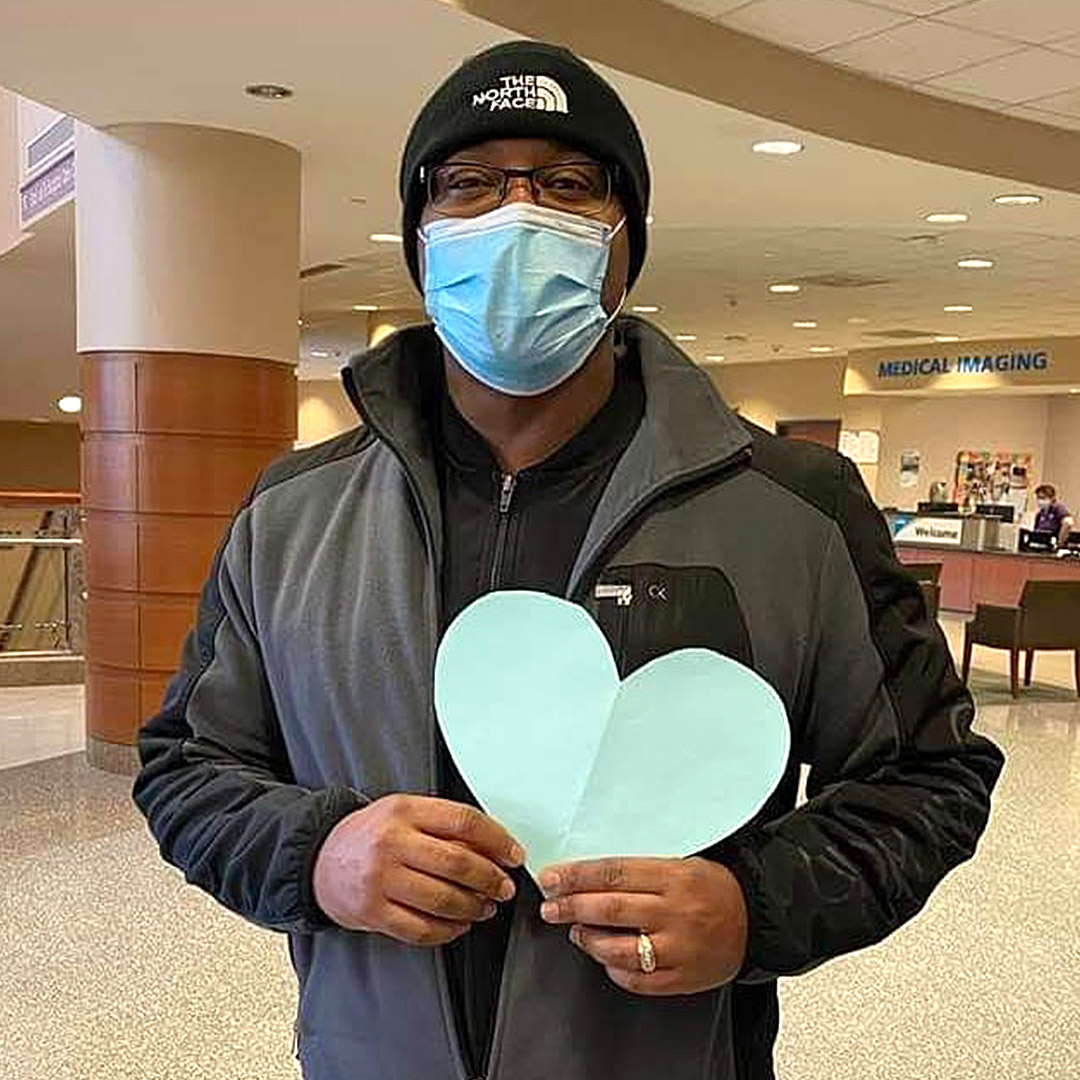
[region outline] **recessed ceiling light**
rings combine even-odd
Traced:
[[[941,343],[956,342],[960,340],[959,335],[936,335],[934,340]]]
[[[776,156],[790,156],[800,152],[805,148],[802,143],[791,140],[768,140],[756,142],[751,146],[754,153]]]
[[[966,257],[958,260],[957,265],[959,268],[970,269],[988,269],[994,267],[994,262],[990,259],[975,257]]]
[[[848,324],[853,325],[864,325],[870,323],[870,319],[863,317],[851,317],[847,319]]]
[[[769,291],[776,294],[793,294],[801,291],[801,286],[793,283],[777,283],[769,285]]]
[[[652,314],[661,311],[660,306],[656,305],[636,305],[631,308],[633,312],[641,314]]]
[[[323,350],[312,350],[310,354],[313,358],[329,358],[332,354],[330,352]]]
[[[304,323],[303,319],[298,318],[297,323],[298,326],[302,326],[305,324]]]
[[[718,363],[725,360],[725,356],[722,354],[710,354],[705,357],[706,362]],[[1074,392],[1080,392],[1080,391],[1071,391]]]
[[[80,412],[82,408],[82,398],[76,395],[67,395],[59,399],[57,403],[58,407],[62,412],[72,414]]]
[[[379,243],[394,243],[399,244],[403,242],[402,236],[398,234],[386,233],[372,233],[369,238],[372,242]]]
[[[809,351],[813,353],[827,353],[833,351],[833,346],[819,345],[817,346],[810,346]]]
[[[363,304],[352,304],[352,310],[358,312],[377,312],[379,309],[377,305]]]
[[[697,336],[689,334],[675,334],[675,340],[679,342],[693,342],[697,341]]]
[[[1070,388],[1069,393],[1072,394],[1080,394],[1080,388]]]
[[[951,313],[968,313],[974,311],[973,306],[961,304],[954,304],[952,305],[947,305],[942,309],[946,312]]]
[[[957,212],[933,212],[925,215],[924,220],[930,223],[939,224],[957,224],[966,222],[970,219],[968,213],[955,211]]]
[[[1039,204],[1043,201],[1042,196],[1032,193],[1015,193],[1013,194],[1005,194],[997,196],[993,200],[994,204],[1010,206],[1030,206]]]
[[[804,320],[802,321],[796,321],[792,323],[793,327],[801,329],[816,329],[818,326],[818,322],[811,320]]]
[[[254,97],[266,100],[281,100],[293,96],[294,91],[290,88],[277,84],[252,84],[245,87],[245,92]]]

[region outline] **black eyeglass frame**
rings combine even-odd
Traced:
[[[613,196],[619,193],[621,174],[618,164],[590,160],[575,159],[532,168],[505,168],[487,163],[466,161],[443,162],[432,166],[420,166],[419,181],[423,185],[428,205],[437,216],[444,217],[472,217],[499,208],[505,204],[511,180],[515,178],[528,178],[533,201],[538,205],[543,205],[592,218],[597,217],[604,213],[611,204]],[[461,166],[472,167],[500,173],[502,177],[500,197],[493,205],[473,214],[454,214],[440,210],[435,206],[434,193],[435,178],[439,170]],[[577,211],[564,206],[553,207],[541,201],[541,194],[536,182],[536,174],[551,170],[572,166],[586,166],[603,169],[607,184],[607,189],[602,206],[592,211]]]

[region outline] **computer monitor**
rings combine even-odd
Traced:
[[[1080,552],[1080,531],[1071,531],[1068,536],[1064,545],[1063,546],[1071,551]]]
[[[1057,534],[1050,531],[1021,529],[1018,548],[1022,551],[1053,551]]]
[[[954,513],[958,512],[958,502],[918,502],[918,512],[921,514],[941,514]]]
[[[976,508],[977,515],[988,517],[994,517],[1005,523],[1013,523],[1015,519],[1015,506],[1006,504],[978,504]]]

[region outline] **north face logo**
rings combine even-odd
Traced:
[[[472,104],[475,109],[487,107],[489,112],[507,109],[529,109],[569,114],[568,96],[556,79],[541,75],[510,75],[499,78],[499,85],[473,94]]]

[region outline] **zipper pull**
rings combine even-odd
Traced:
[[[501,488],[499,502],[499,513],[504,516],[509,512],[516,487],[517,480],[514,474],[507,473],[502,475]]]

